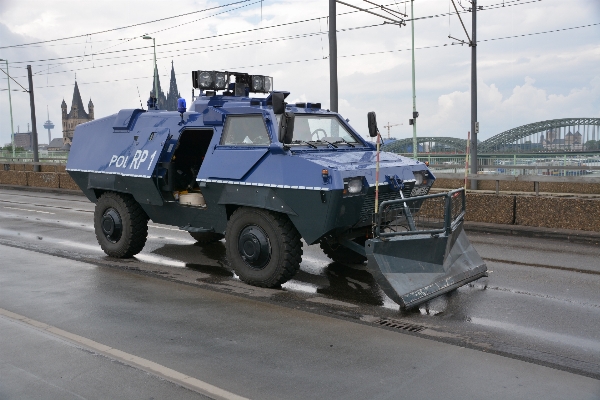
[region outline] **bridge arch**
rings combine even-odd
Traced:
[[[484,153],[524,151],[548,151],[583,150],[600,150],[600,118],[564,118],[543,121],[522,125],[500,133],[478,144],[478,153]],[[589,141],[590,145],[586,146]]]
[[[450,137],[417,137],[417,145],[423,145],[428,144],[430,149],[435,147],[440,148],[440,151],[455,151],[464,153],[466,150],[466,139],[461,139]],[[396,140],[385,144],[382,148],[383,151],[395,152],[396,153],[407,153],[413,151],[408,149],[412,149],[413,141],[412,137],[404,139]],[[385,138],[383,142],[386,142]]]

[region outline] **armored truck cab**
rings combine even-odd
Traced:
[[[96,204],[94,223],[98,243],[110,257],[130,257],[140,252],[146,241],[148,221],[180,227],[202,244],[225,239],[228,260],[240,279],[253,285],[275,287],[290,279],[299,269],[302,253],[302,238],[308,244],[319,243],[324,252],[335,261],[346,263],[366,262],[385,292],[403,307],[409,307],[485,275],[486,267],[461,231],[464,212],[464,191],[439,195],[427,195],[436,178],[424,163],[390,153],[378,153],[374,145],[361,137],[341,116],[314,103],[285,104],[284,99],[289,93],[271,91],[266,98],[249,97],[248,88],[241,96],[234,83],[233,92],[203,93],[189,108],[174,112],[159,110],[125,109],[114,115],[77,126],[66,170],[89,199]],[[424,210],[428,199],[443,200],[443,209]],[[195,87],[199,81],[197,72],[194,76]]]

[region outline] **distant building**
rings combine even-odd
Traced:
[[[32,148],[32,137],[31,132],[26,132],[24,133],[16,133],[14,136],[14,140],[15,148],[22,148],[26,150],[31,150]]]
[[[64,143],[62,138],[56,138],[51,141],[47,148],[48,151],[59,151],[63,149]]]
[[[94,120],[94,106],[91,100],[89,100],[88,107],[89,112],[86,113],[83,104],[77,83],[75,80],[75,84],[70,113],[67,113],[67,105],[64,98],[61,105],[62,113],[63,145],[70,145],[72,142],[74,130],[77,125]]]
[[[566,144],[571,146],[576,145],[581,145],[582,141],[582,135],[578,131],[574,133],[569,132],[565,135],[565,142]]]
[[[171,111],[177,111],[177,102],[180,96],[177,86],[175,75],[173,61],[172,66],[171,73],[169,89],[166,96],[162,90],[160,83],[160,79],[158,73],[156,65],[154,73],[155,73],[157,81],[157,87],[158,91],[157,104],[159,109]],[[152,86],[151,95],[154,91],[154,80]]]

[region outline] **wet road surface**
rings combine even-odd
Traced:
[[[316,398],[323,397],[368,398],[398,398],[400,393],[410,393],[419,398],[444,393],[450,398],[479,397],[483,398],[536,397],[532,394],[546,393],[548,398],[600,398],[600,354],[600,250],[598,246],[528,238],[478,234],[469,237],[490,268],[490,276],[433,301],[414,311],[400,314],[396,305],[384,296],[363,266],[349,267],[329,262],[317,246],[305,246],[301,272],[280,290],[249,287],[236,279],[227,267],[223,242],[199,248],[187,233],[174,228],[150,223],[148,244],[137,258],[124,261],[106,257],[95,240],[92,223],[93,205],[81,196],[0,189],[0,252],[3,260],[0,272],[0,307],[153,361],[244,396],[255,398]],[[0,323],[1,332],[27,327],[11,326]],[[0,398],[4,382],[0,377]]]

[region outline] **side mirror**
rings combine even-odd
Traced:
[[[271,97],[271,99],[273,107],[273,111],[275,115],[283,114],[285,111],[284,94],[280,92],[272,92]]]
[[[367,116],[368,120],[368,128],[370,137],[375,137],[377,136],[379,131],[378,130],[376,119],[376,115],[374,111],[370,111],[372,112],[368,112]]]
[[[293,135],[295,115],[291,112],[284,112],[280,119],[279,130],[279,141],[285,145],[291,143],[293,139]]]

